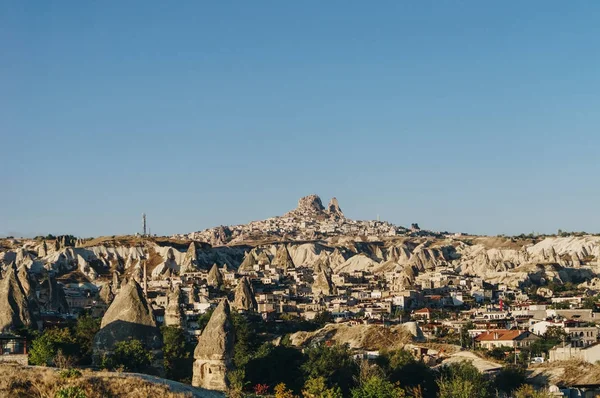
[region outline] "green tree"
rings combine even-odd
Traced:
[[[397,385],[377,376],[373,376],[356,388],[351,391],[352,398],[402,398],[406,396],[404,390]]]
[[[87,365],[91,363],[93,351],[93,340],[100,327],[100,320],[92,318],[92,317],[86,314],[79,317],[74,328],[74,334],[76,342],[79,346],[80,358],[79,364]]]
[[[424,397],[435,397],[437,388],[434,374],[430,367],[423,362],[418,360],[409,352],[405,350],[397,350],[393,351],[385,351],[378,357],[377,362],[385,372],[392,383],[398,382],[401,387],[406,390],[417,388],[422,392]]]
[[[318,313],[317,314],[313,320],[315,323],[322,327],[323,326],[333,321],[333,318],[331,312],[325,310]]]
[[[472,381],[461,378],[450,378],[448,379],[443,377],[437,380],[439,391],[438,398],[467,398],[478,397],[480,396],[475,384]]]
[[[325,345],[321,345],[310,349],[306,352],[307,358],[306,362],[302,366],[302,370],[307,378],[313,378],[324,377],[332,388],[336,385],[341,387],[344,394],[348,395],[358,373],[358,367],[356,363],[353,359],[348,346],[346,345],[336,345],[329,347]]]
[[[193,359],[191,353],[194,349],[192,345],[188,345],[186,341],[185,331],[180,328],[172,326],[163,326],[161,329],[163,340],[163,362],[167,378],[179,381],[191,381],[193,366]]]
[[[152,362],[154,358],[153,354],[145,348],[140,340],[134,339],[117,342],[114,346],[113,353],[105,356],[102,361],[102,366],[109,369],[122,369],[126,371],[148,373]]]
[[[512,365],[508,365],[503,368],[495,377],[494,382],[495,388],[508,394],[510,394],[515,390],[525,383],[526,378],[526,374],[524,369],[520,367]]]
[[[303,384],[303,376],[301,368],[305,360],[304,354],[296,348],[283,346],[274,346],[269,343],[265,343],[259,348],[254,356],[248,363],[246,367],[246,378],[251,385],[263,384],[272,385],[283,383],[294,391],[299,392]]]
[[[342,392],[339,386],[328,387],[324,377],[312,377],[307,379],[307,380],[302,391],[303,398],[342,398],[343,396]]]
[[[59,351],[63,356],[72,358],[78,355],[79,348],[73,336],[68,328],[53,328],[46,329],[43,333],[33,340],[29,352],[29,360],[31,364],[45,366],[49,366],[54,364],[54,359]]]
[[[546,390],[534,390],[533,386],[524,384],[520,388],[516,390],[514,394],[514,398],[551,398],[554,396]]]
[[[483,398],[492,396],[492,387],[490,382],[484,378],[482,374],[470,363],[463,361],[463,362],[442,366],[439,370],[437,381],[439,392],[439,397],[443,398],[448,397],[453,397],[457,398],[475,396]],[[456,395],[446,395],[454,391]],[[474,391],[477,394],[473,395]]]

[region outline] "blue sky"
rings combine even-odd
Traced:
[[[0,124],[2,187],[0,198],[0,234],[70,233],[81,236],[134,233],[140,229],[140,214],[146,211],[153,234],[181,233],[279,215],[295,207],[298,197],[317,192],[325,202],[335,195],[347,216],[358,219],[381,218],[404,226],[417,221],[423,228],[489,234],[575,230],[600,231],[600,160],[600,2],[590,1],[483,2],[479,1],[331,1],[115,2],[37,2],[3,1],[0,14]]]

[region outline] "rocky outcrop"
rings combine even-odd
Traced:
[[[253,250],[246,254],[243,260],[238,269],[239,273],[249,273],[254,271],[254,265],[258,263],[257,262],[255,256],[255,249],[253,249]]]
[[[248,278],[244,276],[240,281],[238,285],[235,290],[234,297],[233,307],[240,311],[256,311],[258,307],[254,294],[252,286]]]
[[[271,264],[276,268],[281,269],[285,273],[290,270],[295,268],[294,263],[285,245],[280,245],[277,249],[276,254]]]
[[[180,274],[184,274],[190,272],[194,272],[198,270],[198,261],[197,250],[195,242],[191,242],[189,246],[184,258],[180,267]]]
[[[184,322],[184,313],[182,307],[182,299],[181,290],[180,286],[174,286],[169,292],[167,298],[168,302],[166,307],[165,312],[164,322],[166,326],[172,326],[179,327],[183,326]]]
[[[232,367],[232,363],[235,340],[235,334],[232,323],[230,319],[230,309],[227,300],[223,300],[217,307],[200,337],[194,353],[194,360],[192,385],[212,390],[226,391],[229,385],[227,376]]]
[[[331,279],[332,271],[328,264],[326,260],[319,259],[315,265],[314,272],[314,281],[311,287],[312,292],[315,297],[321,296],[322,295],[327,296],[332,295],[336,293],[336,289]]]
[[[29,306],[29,300],[25,291],[18,278],[15,264],[14,263],[8,267],[5,276],[0,282],[0,333],[4,333],[12,331],[25,327],[32,327],[37,328],[37,321]]]
[[[208,274],[207,279],[207,284],[210,286],[217,288],[223,285],[223,275],[221,271],[218,267],[216,263],[212,265],[212,267]]]
[[[285,214],[284,217],[314,217],[326,214],[325,213],[325,209],[319,196],[314,194],[303,197],[298,200],[297,208]]]
[[[132,339],[140,340],[145,348],[153,352],[157,361],[154,366],[157,370],[161,370],[160,362],[162,355],[161,349],[162,345],[161,335],[151,308],[146,299],[141,288],[135,280],[131,279],[126,285],[122,287],[119,293],[115,298],[102,319],[101,327],[94,339],[94,363],[99,366],[103,355],[111,352],[117,342]]]
[[[344,218],[344,215],[342,211],[339,206],[338,200],[334,197],[330,200],[327,209],[328,214],[333,217]]]

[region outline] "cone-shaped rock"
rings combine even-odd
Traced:
[[[207,325],[201,335],[194,353],[194,360],[192,385],[198,387],[214,390],[226,391],[228,387],[227,373],[232,369],[232,360],[235,341],[235,334],[232,323],[230,319],[230,309],[227,300],[223,300],[213,313]]]
[[[160,332],[151,308],[144,296],[141,287],[134,279],[130,279],[129,283],[122,287],[103,317],[101,324],[101,328],[96,335],[94,341],[94,359],[98,366],[103,353],[111,352],[117,342],[133,339],[140,340],[146,349],[155,351],[155,355],[159,358],[162,344]]]
[[[275,257],[272,263],[276,268],[283,269],[285,273],[290,269],[295,268],[293,261],[285,245],[281,245],[278,249]]]
[[[265,265],[269,265],[271,263],[267,253],[265,252],[267,251],[262,251],[259,256],[257,260],[257,262],[261,267],[262,269]]]
[[[69,308],[65,293],[62,285],[57,282],[56,278],[53,274],[49,274],[47,280],[49,290],[48,295],[48,302],[46,303],[46,307],[49,311],[53,311],[61,313],[69,313]]]
[[[29,308],[28,298],[18,278],[16,268],[13,262],[8,268],[4,278],[0,282],[0,333],[9,332],[24,327],[37,327],[37,323],[34,315]]]
[[[218,267],[216,263],[214,263],[207,277],[207,282],[209,286],[218,287],[220,287],[223,283],[223,276],[221,271]]]
[[[108,283],[102,285],[100,289],[99,295],[100,301],[107,305],[110,305],[114,299],[114,294],[112,289],[112,285]]]
[[[164,321],[166,326],[174,326],[178,327],[182,326],[184,318],[184,314],[181,306],[182,302],[182,298],[180,286],[176,286],[168,293],[168,302],[167,307],[165,311],[165,316]]]
[[[331,274],[327,272],[327,266],[323,264],[319,264],[315,269],[314,281],[311,288],[313,295],[318,296],[322,294],[327,296],[335,294],[336,289],[334,285],[331,280]]]
[[[246,254],[246,255],[238,270],[240,272],[250,272],[254,270],[254,265],[256,264],[256,260],[254,256],[254,250],[253,250]]]
[[[254,292],[251,284],[248,278],[244,276],[236,288],[235,291],[233,306],[238,310],[249,311],[256,311],[258,307],[256,300],[254,296]]]
[[[190,272],[195,272],[198,267],[198,260],[196,246],[193,241],[189,246],[180,268],[180,274],[184,274]]]

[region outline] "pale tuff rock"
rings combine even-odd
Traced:
[[[235,308],[239,311],[256,311],[258,307],[256,300],[254,296],[254,292],[251,284],[248,278],[244,276],[240,281],[238,285],[235,290],[233,306]]]
[[[217,288],[223,285],[223,276],[221,271],[218,267],[216,263],[215,262],[212,267],[208,274],[207,279],[207,284],[210,286]]]
[[[117,292],[120,288],[119,272],[118,271],[115,271],[113,272],[111,289],[113,292]]]
[[[174,249],[170,246],[163,255],[164,261],[157,266],[152,272],[152,278],[158,278],[167,274],[171,274],[174,271],[179,269],[176,259]]]
[[[112,351],[117,342],[132,339],[139,339],[146,349],[153,351],[158,359],[162,359],[161,350],[162,344],[161,335],[151,308],[143,294],[142,289],[132,278],[120,291],[102,318],[101,327],[94,339],[94,358],[96,365],[99,365],[102,355]],[[160,370],[160,363],[153,366]]]
[[[38,257],[45,257],[48,253],[48,247],[45,240],[43,240],[41,244],[38,247]]]
[[[285,272],[295,268],[294,263],[285,245],[280,245],[277,249],[276,254],[273,260],[272,265],[277,268],[281,269]]]
[[[232,368],[232,363],[235,340],[235,334],[232,323],[230,319],[230,309],[227,300],[223,300],[213,313],[207,325],[201,335],[194,353],[194,361],[192,385],[212,390],[225,391],[228,389],[228,381],[227,377],[228,373]]]
[[[266,268],[265,267],[271,263],[268,255],[266,251],[262,251],[259,255],[257,259],[257,263],[260,267],[262,269]]]
[[[300,198],[299,200],[297,208],[287,213],[284,217],[296,216],[300,216],[313,217],[325,214],[325,209],[319,196],[314,194]]]
[[[540,296],[545,298],[549,298],[553,297],[553,292],[551,289],[543,287],[539,287],[536,291],[536,294]]]
[[[335,217],[344,218],[344,215],[342,211],[339,206],[338,200],[334,197],[330,200],[327,210],[330,215]]]
[[[209,243],[213,246],[219,246],[227,244],[228,239],[231,235],[231,232],[229,228],[225,226],[219,226],[211,230],[211,235],[208,243]]]
[[[24,327],[37,327],[37,323],[35,318],[29,307],[28,298],[18,278],[16,268],[13,262],[8,268],[4,277],[0,282],[0,333],[6,333]]]
[[[43,303],[42,304],[46,311],[49,311],[61,313],[69,313],[69,308],[65,293],[62,284],[58,283],[53,273],[48,273],[46,281],[44,281],[42,287],[47,289],[47,302]]]
[[[256,250],[254,249],[245,255],[244,259],[240,265],[238,269],[239,272],[248,273],[248,272],[252,272],[254,269],[254,265],[258,263],[256,261],[255,254]]]
[[[168,300],[167,306],[165,312],[165,316],[164,321],[166,326],[172,326],[181,327],[184,322],[184,313],[182,307],[182,298],[181,289],[179,285],[172,288],[168,294],[167,300]]]
[[[108,306],[111,304],[114,299],[114,293],[111,284],[107,283],[100,287],[99,296],[101,302]]]
[[[195,272],[198,267],[198,260],[196,244],[193,241],[189,246],[181,265],[180,270],[180,274],[184,274],[190,272]]]
[[[18,270],[17,277],[20,283],[27,298],[29,310],[37,320],[40,316],[40,304],[36,295],[35,286],[37,283],[31,276],[28,272],[26,266],[21,266]]]
[[[336,289],[334,285],[331,280],[332,271],[328,264],[326,260],[320,259],[315,263],[314,273],[314,281],[311,287],[313,295],[317,297],[321,295],[327,296],[332,295],[336,293]]]

